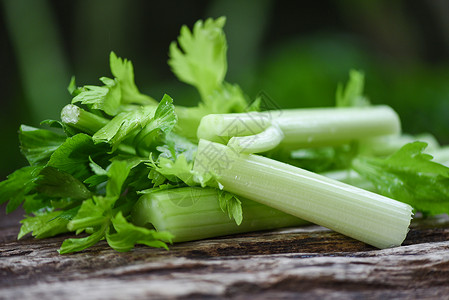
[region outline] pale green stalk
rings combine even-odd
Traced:
[[[203,117],[197,132],[198,138],[215,142],[226,143],[233,137],[246,137],[239,140],[241,144],[249,144],[251,139],[271,126],[276,125],[282,132],[284,136],[280,142],[280,146],[287,148],[330,146],[342,144],[352,141],[372,137],[395,134],[399,134],[401,130],[399,118],[395,111],[387,106],[372,106],[368,107],[332,108],[319,108],[299,109],[231,114],[213,114]],[[267,147],[261,147],[265,152]],[[278,146],[272,142],[273,147]]]
[[[132,212],[132,222],[139,226],[153,227],[159,231],[167,231],[174,235],[174,242],[188,241],[233,234],[247,232],[302,225],[308,224],[308,222],[284,213],[272,208],[247,199],[242,199],[243,221],[239,226],[235,221],[230,219],[227,214],[222,211],[219,205],[219,190],[212,188],[186,187],[159,191],[147,194],[141,197],[136,204]]]
[[[348,236],[379,248],[385,248],[401,245],[407,234],[412,214],[412,207],[408,205],[380,195],[283,163],[262,156],[254,155],[237,154],[234,150],[221,144],[200,140],[199,146],[194,165],[194,171],[201,173],[209,172],[215,175],[222,189],[280,210],[300,218],[331,229]]]

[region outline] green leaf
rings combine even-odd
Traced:
[[[243,219],[242,207],[241,202],[237,197],[237,196],[231,193],[223,191],[219,191],[218,194],[219,203],[221,210],[225,213],[227,213],[230,219],[234,219],[237,225],[240,225]]]
[[[417,210],[427,214],[433,215],[443,213],[449,213],[449,168],[445,166],[432,161],[432,156],[423,152],[427,145],[425,142],[414,142],[405,145],[394,154],[385,159],[369,157],[362,157],[356,158],[353,162],[353,167],[358,173],[372,182],[381,194],[409,204]]]
[[[110,198],[99,196],[94,196],[91,198],[83,201],[83,202],[75,217],[69,222],[67,227],[71,231],[81,231],[85,230],[89,228],[94,228],[109,223],[109,218],[108,214],[116,200],[116,198]]]
[[[37,193],[35,192],[24,196],[24,200],[22,206],[26,214],[40,214],[44,212],[52,211],[53,207],[53,205],[51,199],[47,197],[43,197]]]
[[[221,86],[210,93],[204,100],[204,108],[207,112],[207,114],[216,113],[236,113],[245,112],[249,108],[247,99],[245,95],[239,86],[235,84],[231,84],[226,82],[223,82],[222,86]]]
[[[45,120],[41,122],[40,125],[46,125],[52,128],[61,129],[62,129],[67,137],[69,137],[77,134],[79,131],[58,120]]]
[[[157,105],[157,101],[146,95],[140,93],[134,81],[134,71],[131,61],[117,57],[114,52],[110,52],[110,65],[111,71],[115,78],[101,77],[100,80],[105,86],[86,85],[82,88],[76,89],[74,79],[69,86],[69,90],[74,97],[71,103],[80,103],[88,106],[92,109],[96,109],[104,111],[107,115],[114,116],[123,110],[124,106],[131,104],[150,105]]]
[[[67,89],[70,94],[70,95],[75,96],[79,93],[79,89],[77,88],[75,76],[72,76],[68,86]]]
[[[86,199],[91,197],[91,193],[85,186],[85,185],[73,176],[65,172],[60,171],[52,167],[46,167],[40,171],[39,175],[39,179],[36,181],[37,185],[37,191],[42,194],[50,197],[63,198],[70,198],[76,200],[81,200]]]
[[[92,171],[95,175],[90,176],[90,177],[85,180],[84,179],[84,183],[90,185],[88,186],[93,187],[97,186],[102,183],[107,181],[108,177],[107,175],[107,171],[97,164],[90,158],[90,163],[89,165]]]
[[[34,237],[39,238],[46,238],[54,236],[59,234],[68,232],[67,225],[70,219],[76,214],[79,207],[76,207],[62,212],[60,211],[52,211],[45,214],[33,216],[29,216],[21,221],[22,225],[18,235],[18,239],[22,238],[22,237],[31,232]]]
[[[346,107],[365,106],[369,106],[370,104],[369,100],[363,95],[364,87],[364,75],[361,71],[351,70],[349,76],[349,80],[344,89],[341,84],[338,85],[336,93],[336,107]]]
[[[135,191],[152,187],[152,182],[148,178],[148,174],[149,170],[147,165],[143,164],[143,162],[148,162],[148,159],[144,159],[140,157],[134,156],[130,157],[122,156],[118,156],[114,158],[113,157],[112,161],[118,160],[126,162],[127,168],[131,169],[130,170],[128,176],[124,185],[127,191],[127,199]]]
[[[116,81],[112,79],[105,77],[99,78],[106,86],[98,86],[88,85],[84,86],[81,92],[76,96],[72,99],[72,103],[80,103],[88,106],[92,109],[103,110],[107,114],[113,116],[117,114],[120,110],[121,100],[121,94],[120,87]]]
[[[140,93],[135,83],[134,78],[134,71],[133,66],[131,61],[117,57],[115,53],[111,51],[110,56],[110,66],[112,74],[114,75],[119,84],[121,93],[121,103],[126,104],[132,103],[144,105],[157,105],[157,101],[150,97],[146,95]]]
[[[177,117],[174,110],[173,99],[167,95],[164,95],[157,108],[152,119],[150,119],[143,129],[139,132],[135,139],[134,143],[139,146],[149,148],[159,134],[167,134],[171,132],[177,121]]]
[[[203,99],[212,93],[212,91],[220,87],[224,79],[227,69],[227,62],[226,58],[227,44],[223,28],[227,19],[222,17],[215,20],[209,18],[204,22],[200,20],[195,23],[192,31],[186,26],[182,26],[178,40],[180,49],[174,41],[170,46],[170,58],[168,63],[179,80],[196,87]]]
[[[193,162],[197,149],[197,144],[193,143],[188,139],[184,137],[173,132],[166,135],[164,140],[165,144],[157,147],[156,149],[162,153],[158,156],[167,158],[174,159],[180,155],[183,154],[188,162]]]
[[[181,181],[190,186],[194,186],[198,185],[198,178],[196,173],[192,170],[193,166],[193,162],[188,162],[186,158],[182,153],[174,160],[163,157],[159,157],[157,164],[153,162],[150,162],[149,165],[154,168],[157,172],[165,177],[171,181],[175,183]]]
[[[6,212],[9,213],[13,211],[19,207],[21,203],[25,200],[26,195],[30,193],[36,186],[36,182],[35,182],[42,167],[40,166],[28,166],[17,170],[8,176],[6,180],[0,182],[0,204],[5,202],[9,200],[6,208]]]
[[[148,179],[150,179],[152,183],[154,188],[155,188],[163,184],[168,179],[160,173],[154,169],[151,169],[149,173],[148,174]]]
[[[91,170],[89,166],[90,158],[95,159],[98,161],[105,161],[110,157],[107,153],[109,147],[103,144],[95,145],[90,136],[82,133],[81,133],[67,139],[52,155],[47,165],[68,173],[80,180],[84,180],[91,176]]]
[[[122,189],[124,183],[127,178],[130,171],[136,164],[136,160],[128,161],[124,161],[116,160],[112,162],[112,163],[107,173],[109,179],[106,186],[106,197],[109,197],[119,199]],[[137,165],[141,160],[139,159]]]
[[[86,237],[82,238],[74,238],[66,239],[63,243],[58,251],[61,254],[65,254],[74,252],[81,251],[96,244],[98,242],[103,239],[107,228],[108,228],[109,224],[104,224],[98,228],[90,235]]]
[[[166,242],[171,243],[172,239],[174,236],[168,232],[159,232],[145,228],[136,226],[130,223],[126,220],[121,212],[118,212],[116,216],[112,220],[112,224],[115,230],[115,233],[107,232],[106,236],[107,241],[110,246],[117,251],[123,252],[131,250],[135,244],[142,244],[153,247],[168,249]]]
[[[71,231],[80,231],[100,226],[104,224],[109,224],[112,216],[112,210],[116,202],[121,195],[123,185],[131,169],[141,162],[140,160],[132,159],[130,160],[114,160],[111,164],[107,171],[108,180],[106,186],[106,194],[104,197],[94,195],[91,199],[84,200],[76,216],[69,222],[68,227]]]
[[[107,143],[111,145],[114,152],[122,141],[129,138],[134,138],[136,134],[140,131],[153,119],[156,110],[156,106],[143,106],[138,109],[120,113],[113,118],[110,122],[95,133],[92,138],[95,143]]]
[[[19,131],[19,136],[21,152],[25,156],[28,161],[30,165],[45,165],[55,150],[65,141],[66,137],[65,135],[52,131],[28,126],[22,124]]]

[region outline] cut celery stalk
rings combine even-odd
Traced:
[[[94,114],[86,111],[77,106],[72,104],[68,104],[62,109],[61,114],[61,119],[63,123],[90,134],[93,134],[108,123],[109,120]]]
[[[272,208],[250,200],[242,199],[243,221],[239,226],[220,209],[217,189],[211,188],[185,187],[154,192],[142,196],[135,205],[132,212],[132,222],[139,226],[152,226],[159,231],[167,231],[174,235],[174,242],[190,241],[232,234],[309,224],[310,223]]]
[[[222,189],[280,210],[316,224],[320,225],[379,248],[386,248],[401,245],[407,234],[412,215],[412,207],[406,204],[394,200],[302,169],[261,156],[240,154],[226,146],[201,139],[195,160],[193,170],[201,174],[209,172],[215,176]]]
[[[285,148],[313,147],[337,145],[364,138],[395,134],[399,134],[401,130],[399,117],[393,109],[387,106],[371,106],[369,107],[329,108],[317,108],[284,110],[263,112],[256,112],[233,114],[213,114],[206,116],[202,119],[197,132],[198,138],[226,144],[231,137],[246,137],[249,141],[251,136],[257,135],[274,124],[285,134],[280,144]],[[273,147],[278,146],[272,142]],[[262,147],[265,152],[266,147]]]

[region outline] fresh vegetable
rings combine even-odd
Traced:
[[[213,188],[189,187],[156,191],[142,196],[133,208],[132,215],[134,223],[140,226],[152,226],[159,231],[168,231],[174,235],[173,242],[189,241],[224,235],[253,231],[304,225],[309,223],[293,216],[251,200],[242,198],[236,199],[233,194]],[[230,218],[236,217],[235,221]]]
[[[369,107],[297,109],[277,111],[275,116],[272,112],[255,112],[240,114],[211,114],[203,117],[197,131],[198,138],[219,142],[229,140],[229,146],[249,153],[269,151],[279,145],[293,149],[344,144],[354,140],[371,137],[400,134],[400,121],[396,113],[389,106],[371,106]],[[271,142],[266,146],[268,140]],[[255,148],[259,146],[261,150]]]
[[[329,228],[379,248],[384,248],[401,245],[406,236],[412,213],[412,207],[408,205],[331,179],[275,160],[255,155],[247,155],[236,153],[233,149],[217,143],[201,140],[199,146],[194,168],[198,172],[212,172],[222,189],[251,199],[312,222]]]
[[[141,93],[135,84],[132,62],[110,53],[111,77],[100,77],[101,85],[77,86],[73,77],[68,89],[74,99],[61,111],[61,120],[47,120],[38,128],[22,125],[19,132],[20,149],[30,164],[14,172],[0,184],[0,203],[8,202],[6,209],[8,213],[22,206],[27,216],[21,221],[20,238],[30,233],[38,239],[70,232],[74,235],[64,241],[58,252],[67,253],[84,250],[102,240],[118,251],[128,251],[138,244],[166,248],[169,243],[242,232],[305,224],[302,219],[322,225],[380,248],[400,245],[406,236],[413,209],[428,214],[447,213],[449,198],[448,186],[449,168],[432,160],[430,155],[425,153],[425,143],[402,135],[398,115],[389,106],[372,106],[363,94],[364,74],[351,70],[349,83],[337,89],[336,108],[326,108],[260,111],[260,99],[250,102],[239,86],[225,81],[227,44],[223,30],[225,18],[197,22],[191,31],[184,25],[177,42],[170,44],[169,65],[180,80],[195,87],[200,97],[196,107],[178,107],[170,96],[164,95],[160,101]],[[434,142],[429,151],[439,154],[440,163],[448,161],[445,149]],[[348,174],[357,180],[349,181],[341,174]]]

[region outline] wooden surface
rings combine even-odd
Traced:
[[[126,253],[118,253],[111,249],[103,242],[83,252],[67,255],[59,255],[56,251],[66,236],[37,241],[29,236],[17,242],[18,224],[9,222],[0,214],[0,299],[226,299],[445,299],[449,299],[449,219],[445,217],[429,220],[415,221],[403,246],[384,250],[379,250],[317,226],[239,235],[173,245],[170,251],[140,247]]]

